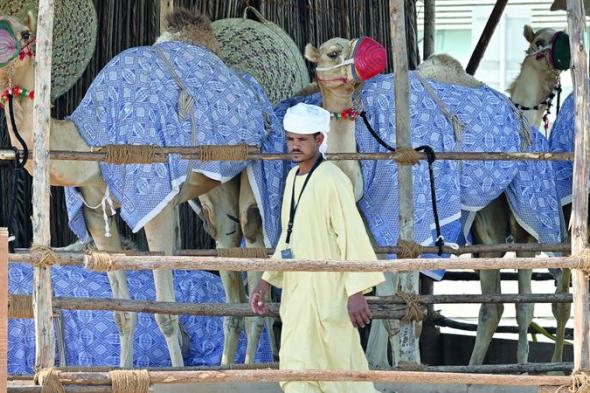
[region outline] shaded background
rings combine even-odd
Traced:
[[[208,15],[212,20],[242,16],[244,8],[248,5],[256,7],[268,19],[281,27],[291,36],[302,52],[307,42],[317,46],[335,36],[350,38],[366,35],[371,36],[390,49],[389,16],[389,0],[260,0],[256,1],[232,0],[174,0],[174,7],[195,8]],[[83,97],[88,87],[98,73],[110,59],[129,47],[153,44],[159,32],[160,0],[94,0],[98,18],[98,34],[95,52],[83,75],[73,88],[55,101],[52,113],[55,118],[62,119],[73,111]],[[27,173],[20,182],[18,192],[14,196],[11,187],[12,169],[9,162],[3,161],[0,165],[0,226],[7,226],[10,201],[12,197],[17,197],[15,227],[11,230],[16,236],[15,247],[29,247],[32,239],[31,213],[31,178]],[[51,226],[52,246],[64,246],[76,240],[68,225],[62,187],[51,187]],[[199,219],[185,203],[180,210],[182,242],[182,248],[214,248],[214,243],[205,231]],[[411,69],[418,65],[419,59],[416,36],[416,0],[406,0],[406,20],[409,64]],[[140,248],[145,249],[147,245],[143,231],[133,234],[119,218],[119,231],[137,242]],[[0,109],[0,148],[9,148],[4,112]],[[391,54],[388,53],[389,72],[391,72]]]

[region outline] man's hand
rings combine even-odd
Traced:
[[[352,323],[355,328],[360,328],[364,327],[369,324],[372,316],[370,311],[366,300],[364,297],[362,292],[358,292],[348,298],[348,312]]]
[[[265,312],[265,306],[264,301],[267,293],[271,287],[269,283],[261,279],[254,290],[250,296],[250,304],[252,311],[262,316]]]

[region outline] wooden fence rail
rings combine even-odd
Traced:
[[[343,272],[357,271],[374,272],[399,272],[420,271],[440,269],[450,270],[457,269],[473,269],[477,270],[554,268],[587,269],[590,258],[590,254],[562,257],[519,258],[514,257],[465,259],[461,258],[450,259],[444,258],[407,259],[364,261],[351,260],[347,261],[329,260],[278,260],[262,258],[234,258],[179,256],[130,256],[119,254],[111,254],[109,270],[147,270],[162,269],[195,270],[248,271],[316,271]],[[57,261],[60,265],[81,266],[87,257],[88,266],[92,267],[97,260],[92,256],[84,256],[80,254],[57,254]],[[9,254],[9,261],[36,264],[40,259],[40,255],[30,254]]]
[[[237,382],[244,383],[312,380],[317,381],[368,381],[398,383],[414,383],[418,381],[429,381],[433,377],[432,373],[417,371],[359,371],[337,370],[228,370],[224,371],[149,371],[150,384],[179,384],[202,383],[230,383]],[[512,386],[558,386],[570,384],[571,380],[568,376],[499,375],[467,373],[436,373],[436,384],[466,384]],[[59,378],[63,385],[111,385],[112,379],[108,372],[59,372]]]
[[[516,152],[512,153],[506,152],[436,152],[436,159],[441,160],[455,160],[484,161],[494,160],[511,161],[529,160],[572,161],[574,154],[567,152]],[[326,153],[326,160],[395,160],[399,153],[393,152],[382,152],[380,153]],[[50,151],[50,159],[55,160],[86,161],[104,161],[107,155],[105,152]],[[156,147],[157,155],[170,154],[178,154],[185,159],[202,160],[202,146],[186,147]],[[262,153],[251,149],[245,157],[233,158],[229,156],[222,160],[291,160],[290,155],[285,153]],[[0,150],[0,161],[13,160],[15,156],[14,150]],[[427,160],[426,153],[417,152],[417,159],[422,160]],[[229,148],[228,144],[220,146]]]

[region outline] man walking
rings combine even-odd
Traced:
[[[302,103],[288,109],[284,119],[288,150],[293,161],[298,164],[288,175],[281,212],[282,232],[273,258],[285,259],[377,260],[356,205],[351,182],[339,168],[321,157],[326,150],[330,121],[330,113],[319,107]],[[368,364],[360,343],[357,327],[363,327],[370,322],[371,315],[363,293],[385,280],[381,272],[362,273],[352,272],[265,272],[250,299],[251,310],[259,314],[265,313],[264,300],[271,285],[282,288],[282,299],[280,311],[283,326],[281,335],[280,368],[292,370],[312,369],[368,370]],[[372,382],[328,382],[295,381],[280,383],[285,393],[376,393]]]

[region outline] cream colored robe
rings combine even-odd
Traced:
[[[293,370],[310,369],[335,369],[368,370],[368,364],[361,346],[358,332],[351,323],[347,309],[348,296],[367,290],[385,280],[381,272],[362,273],[352,272],[265,272],[262,278],[273,285],[283,289],[280,313],[282,321],[280,368]],[[355,203],[351,182],[341,170],[330,162],[323,162],[312,175],[305,189],[296,212],[290,245],[295,259],[375,260],[376,256]],[[309,393],[313,392],[336,393],[371,393],[376,392],[372,382],[288,382],[280,384],[286,393]],[[281,250],[285,249],[286,229],[288,223],[293,179],[297,168],[293,168],[287,179],[282,208],[282,233],[273,258],[281,259]],[[296,202],[306,175],[297,177],[295,198]]]

